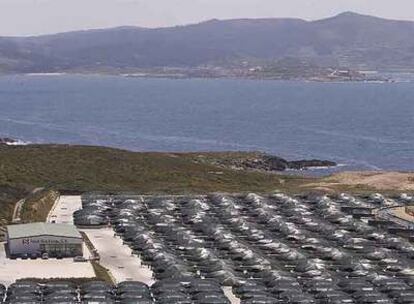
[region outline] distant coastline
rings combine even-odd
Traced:
[[[21,73],[0,73],[0,76],[9,76],[11,75],[33,77],[50,77],[73,76],[108,76],[144,79],[180,79],[224,79],[247,80],[291,81],[298,81],[326,83],[348,83],[352,82],[373,83],[411,82],[411,79],[414,79],[414,73],[408,73],[406,79],[401,80],[395,79],[391,76],[382,76],[382,73],[376,73],[375,76],[371,75],[369,77],[364,74],[357,72],[349,71],[349,73],[357,73],[359,77],[345,76],[332,76],[331,74],[311,76],[304,76],[298,75],[294,77],[290,76],[278,75],[271,76],[271,75],[252,74],[237,72],[229,72],[216,74],[183,69],[174,73],[170,72],[142,72],[130,73],[103,71],[99,72],[94,71],[58,72]]]
[[[369,72],[376,70],[394,70],[407,71],[414,70],[413,42],[411,38],[414,22],[390,20],[348,12],[328,18],[312,21],[278,18],[254,19],[212,20],[178,27],[156,28],[122,27],[72,32],[30,37],[0,37],[0,73],[24,73],[48,75],[58,73],[71,73],[128,74],[137,77],[206,78],[300,79],[326,81],[388,81]]]

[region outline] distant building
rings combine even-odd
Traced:
[[[44,256],[45,253],[50,257],[68,257],[83,256],[83,240],[81,235],[74,225],[39,223],[32,223],[30,224],[11,225],[7,226],[7,246],[9,257],[29,257],[31,258]]]

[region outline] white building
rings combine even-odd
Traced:
[[[37,223],[30,223],[32,224],[11,225],[7,226],[7,248],[10,257],[31,257],[29,258],[40,257],[46,253],[47,253],[49,257],[68,257],[83,256],[82,244],[83,246],[83,240],[81,235],[75,226],[63,224]]]

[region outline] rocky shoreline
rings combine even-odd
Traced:
[[[228,152],[220,153],[220,152],[215,155],[214,153],[209,153],[208,156],[204,155],[199,155],[193,160],[196,162],[208,163],[223,168],[229,168],[235,170],[263,171],[268,172],[281,172],[289,170],[306,170],[319,167],[326,168],[338,166],[336,162],[331,161],[314,159],[308,160],[300,160],[290,161],[280,157],[258,152]]]
[[[289,161],[283,158],[276,156],[257,152],[249,153],[249,152],[238,154],[237,152],[231,153],[231,152],[224,157],[222,156],[205,159],[201,162],[206,162],[221,167],[229,168],[237,170],[256,170],[272,172],[280,172],[288,170],[305,170],[313,168],[323,167],[325,168],[338,166],[336,162],[331,161],[314,159],[308,160],[303,160]],[[6,145],[10,146],[19,145],[26,145],[27,143],[7,137],[0,137],[0,145]],[[194,161],[200,162],[201,158],[198,158]],[[222,154],[219,151],[218,154]]]
[[[311,168],[322,167],[334,167],[338,165],[334,162],[326,160],[319,160],[315,159],[309,160],[303,160],[289,161],[285,159],[275,156],[265,154],[255,159],[247,159],[243,162],[234,164],[238,167],[246,169],[268,171],[275,171],[298,170],[306,170]]]

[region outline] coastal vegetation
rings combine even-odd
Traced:
[[[278,190],[287,191],[298,186],[308,179],[303,177],[283,176],[269,173],[240,170],[218,166],[208,163],[194,162],[194,154],[166,153],[141,153],[109,148],[86,146],[48,145],[31,145],[27,146],[4,146],[0,148],[0,163],[2,169],[0,173],[0,184],[7,184],[25,188],[43,187],[60,191],[66,193],[78,193],[86,191],[103,191],[108,192],[131,191],[147,194],[162,193],[170,194],[185,193],[232,192],[266,192]]]
[[[3,182],[0,186],[0,227],[6,224],[11,221],[15,205],[18,201],[30,193],[29,188],[21,185],[19,186],[13,186],[9,183],[3,184]],[[1,231],[0,234],[1,236]]]
[[[50,210],[59,196],[59,192],[49,189],[42,189],[42,190],[33,194],[29,195],[24,204],[22,208],[21,215],[21,223],[38,222],[42,222],[46,221],[48,215]]]
[[[251,192],[266,193],[277,191],[293,194],[314,192],[323,193],[334,193],[343,192],[360,193],[376,191],[386,192],[414,190],[413,174],[397,173],[366,172],[344,173],[328,177],[307,177],[274,172],[266,167],[262,167],[264,154],[256,152],[164,153],[145,153],[93,146],[43,145],[13,146],[0,145],[0,226],[7,224],[11,219],[16,202],[26,197],[22,212],[22,220],[29,221],[33,219],[44,220],[54,200],[59,193],[68,194],[76,194],[91,191],[98,191],[107,193],[130,192],[146,194],[201,194],[214,192],[245,193]],[[45,188],[41,191],[31,194],[35,188]],[[285,164],[285,160],[278,158],[277,164]],[[252,168],[251,163],[260,165]]]

